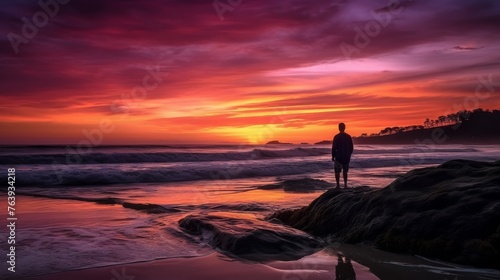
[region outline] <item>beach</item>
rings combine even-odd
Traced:
[[[203,279],[232,279],[236,278],[245,280],[258,279],[330,279],[335,276],[335,267],[328,259],[323,256],[295,262],[277,262],[265,264],[242,262],[230,259],[223,255],[216,253],[201,257],[181,259],[177,258],[145,263],[139,263],[69,272],[39,277],[34,279],[44,280],[55,279],[106,279],[111,278],[120,279],[149,279],[153,280],[168,279],[190,280]],[[354,265],[358,278],[367,280],[378,279],[365,267],[356,263]]]
[[[481,279],[481,275],[493,279],[500,275],[497,270],[440,262],[408,254],[397,254],[376,250],[367,245],[351,245],[313,236],[268,218],[283,209],[298,209],[308,205],[332,187],[333,177],[328,146],[279,146],[250,147],[105,147],[82,156],[79,164],[55,164],[49,158],[64,159],[64,147],[3,149],[0,158],[11,161],[4,166],[16,166],[17,186],[16,273],[11,273],[5,268],[0,274],[3,279],[126,279],[259,279],[333,279],[340,254],[350,259],[358,279],[421,279],[422,275],[429,279]],[[429,153],[421,147],[395,146],[359,146],[353,159],[349,193],[358,188],[381,189],[410,170],[437,165],[454,158],[490,161],[500,157],[500,151],[493,146],[454,146],[441,146]],[[1,248],[7,248],[6,240],[0,240]],[[57,178],[53,174],[61,174],[62,181]]]
[[[169,279],[209,280],[327,280],[500,280],[500,35],[500,1],[364,0],[302,0],[280,1],[258,0],[169,1],[72,0],[4,0],[0,6],[0,28],[2,32],[0,92],[0,237],[0,279],[48,280],[87,279],[120,280]]]
[[[409,256],[396,255],[366,247],[349,245],[343,245],[338,248],[328,248],[317,254],[293,262],[252,263],[247,261],[235,260],[219,253],[213,253],[206,256],[187,258],[174,258],[147,262],[124,264],[120,265],[63,272],[30,278],[36,280],[69,279],[143,279],[154,280],[177,279],[181,280],[214,279],[281,279],[285,280],[298,279],[335,279],[337,262],[331,253],[338,252],[348,252],[367,264],[371,264],[371,267],[352,261],[357,280],[402,279],[416,280],[424,278],[431,280],[454,279],[498,279],[500,271],[458,266]]]

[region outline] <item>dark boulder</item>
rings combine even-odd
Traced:
[[[294,260],[315,252],[323,248],[323,244],[313,237],[305,233],[287,226],[272,223],[255,219],[237,218],[214,215],[189,215],[179,221],[180,227],[186,232],[192,235],[198,236],[211,245],[232,255],[242,258],[255,261],[286,260]]]
[[[305,207],[295,210],[282,210],[268,217],[278,219],[286,224],[318,236],[328,237],[332,240],[349,243],[368,243],[385,250],[402,253],[411,253],[458,263],[484,267],[500,268],[500,161],[491,163],[462,160],[453,160],[436,167],[423,168],[408,172],[383,189],[364,189],[357,191],[349,191],[329,190]]]

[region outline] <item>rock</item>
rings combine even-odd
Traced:
[[[333,142],[330,140],[325,140],[318,142],[314,143],[314,145],[332,145]]]
[[[290,145],[293,143],[283,143],[279,141],[273,140],[274,141],[270,141],[265,144],[267,145]]]
[[[302,178],[300,179],[294,179],[286,180],[272,184],[265,185],[259,186],[256,188],[267,190],[278,189],[282,189],[287,192],[311,192],[319,190],[325,190],[333,187],[332,183],[322,180],[315,179],[309,178]]]
[[[298,230],[282,225],[254,219],[236,218],[217,215],[190,215],[178,221],[180,226],[186,233],[206,238],[209,244],[232,255],[242,258],[254,261],[285,260],[295,260],[315,252],[323,248],[323,244],[312,236]]]
[[[321,237],[328,236],[336,241],[350,243],[368,243],[385,250],[402,253],[410,253],[457,263],[485,267],[500,268],[500,161],[492,163],[458,160],[453,160],[436,167],[423,168],[408,172],[383,189],[364,189],[357,192],[349,192],[334,190],[327,191],[307,206],[297,210],[283,210],[274,214],[270,218],[276,218],[291,226]]]
[[[151,204],[131,203],[126,202],[121,205],[125,208],[137,210],[152,214],[171,213],[176,213],[182,211],[180,210],[172,207],[168,208],[160,205],[155,204]]]

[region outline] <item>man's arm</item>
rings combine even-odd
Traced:
[[[337,144],[337,139],[336,135],[333,139],[332,144],[332,161],[336,160],[335,159],[337,147],[336,148]]]
[[[354,148],[352,137],[349,137],[350,141],[350,149],[352,155]]]

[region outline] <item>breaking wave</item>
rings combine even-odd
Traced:
[[[217,153],[203,152],[165,152],[133,153],[129,152],[109,153],[65,153],[43,154],[28,154],[6,155],[0,155],[0,161],[4,164],[51,164],[55,163],[66,164],[105,164],[128,163],[153,163],[176,162],[197,162],[220,161],[257,160],[281,158],[320,156],[330,153],[330,149],[326,148],[296,148],[284,150],[258,149],[254,149],[250,151]]]
[[[255,164],[249,164],[245,161],[231,162],[211,162],[210,164],[200,163],[166,165],[162,164],[139,165],[129,164],[108,165],[104,168],[100,165],[63,165],[47,166],[43,168],[35,168],[25,171],[20,170],[17,174],[22,174],[16,182],[17,186],[30,186],[43,187],[104,185],[132,183],[160,183],[205,180],[225,180],[247,178],[309,174],[333,169],[333,162],[323,159],[319,160],[273,161],[262,161]],[[359,168],[370,168],[409,165],[413,163],[407,159],[389,158],[376,159],[366,158],[353,161],[350,167]],[[424,158],[419,160],[417,164],[436,164],[441,163],[443,159]]]

